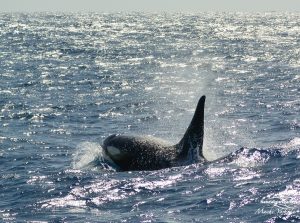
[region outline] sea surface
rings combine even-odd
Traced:
[[[300,222],[300,13],[203,13],[195,14],[173,13],[148,14],[144,13],[83,14],[45,13],[1,13],[0,18],[0,222],[242,222]],[[154,171],[117,172],[103,161],[102,141],[108,136],[115,133],[158,137],[175,144],[180,140],[191,120],[197,102],[201,95],[206,95],[204,154],[211,161],[227,155],[227,158],[205,165],[197,164]]]

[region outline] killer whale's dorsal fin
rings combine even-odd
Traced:
[[[205,95],[203,95],[199,100],[193,117],[190,124],[185,133],[183,137],[180,141],[176,146],[178,150],[178,158],[180,159],[184,159],[188,157],[194,161],[205,160],[206,160],[203,155],[202,149],[203,149],[204,126],[204,115],[205,99]]]

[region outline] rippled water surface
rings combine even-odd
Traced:
[[[45,13],[41,14],[0,14],[0,219],[4,222],[243,222],[300,222],[300,217],[300,63],[300,15],[268,13],[257,14],[227,13],[179,14],[62,14]],[[126,172],[116,172],[102,161],[102,141],[112,133],[155,136],[174,143],[181,139],[191,119],[198,99],[203,93],[207,96],[205,123],[204,153],[208,159],[213,160],[229,154],[228,158],[206,165],[197,164],[156,171]]]

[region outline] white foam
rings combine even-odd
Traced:
[[[296,137],[294,138],[288,142],[288,143],[283,146],[283,148],[288,150],[291,149],[291,150],[300,146],[300,138],[298,137]]]
[[[83,142],[78,145],[77,148],[76,152],[73,154],[72,167],[75,169],[81,169],[89,167],[94,161],[103,157],[103,149],[99,144],[92,142]]]

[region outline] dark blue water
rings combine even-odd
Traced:
[[[256,14],[228,13],[182,14],[55,14],[51,13],[33,14],[5,14],[0,14],[0,216],[1,222],[300,222],[300,50],[300,14],[267,13]],[[175,143],[181,139],[191,119],[198,99],[204,93],[207,97],[205,123],[204,153],[208,159],[213,160],[229,154],[226,159],[206,165],[197,164],[156,171],[126,172],[116,172],[112,169],[103,169],[101,142],[112,133],[147,135],[158,137]]]

